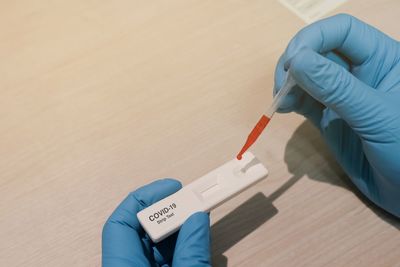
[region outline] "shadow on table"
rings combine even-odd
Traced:
[[[293,176],[289,179],[279,188],[267,197],[263,193],[258,193],[217,222],[211,227],[212,243],[212,258],[213,266],[227,266],[227,258],[222,254],[279,212],[273,205],[273,202],[305,175],[316,181],[323,182],[342,187],[350,190],[379,217],[400,230],[400,220],[388,213],[378,207],[361,194],[336,162],[321,137],[319,133],[309,122],[306,121],[299,126],[290,139],[285,149],[285,155],[284,160],[288,167],[289,171]],[[323,158],[318,160],[317,157]]]
[[[211,226],[212,246],[212,260],[213,266],[227,266],[227,258],[222,254],[241,240],[279,212],[273,205],[271,200],[261,193],[258,193],[252,197],[225,216],[217,222]]]
[[[295,175],[287,181],[269,196],[267,198],[263,193],[258,193],[235,209],[211,226],[212,246],[212,260],[213,266],[227,266],[227,258],[222,254],[226,251],[278,213],[278,210],[273,206],[273,202],[299,180],[303,176],[297,176]]]
[[[295,175],[281,186],[268,197],[261,193],[258,193],[235,209],[211,226],[212,246],[212,260],[213,266],[227,266],[227,258],[222,254],[226,251],[278,213],[278,211],[272,203],[302,177]]]
[[[365,197],[354,185],[338,164],[324,142],[317,129],[312,124],[306,121],[299,126],[290,139],[285,149],[285,156],[284,158],[290,173],[294,176],[286,183],[293,184],[306,174],[310,179],[342,187],[352,191],[355,195],[379,217],[388,223],[399,229],[400,229],[400,220],[394,216],[381,209]],[[321,157],[321,160],[316,160],[315,157]],[[321,165],[317,163],[321,161]]]

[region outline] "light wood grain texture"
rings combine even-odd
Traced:
[[[157,178],[174,176],[185,184],[234,157],[251,127],[270,101],[275,63],[291,37],[305,24],[276,1],[88,1],[31,1],[1,1],[0,13],[0,266],[99,266],[101,262],[101,232],[103,223],[122,199],[132,190]],[[298,115],[277,115],[253,151],[270,170],[269,178],[212,212],[213,263],[218,266],[394,266],[400,263],[399,222],[361,199],[330,155],[316,131]],[[339,10],[354,14],[398,38],[400,5],[397,1],[352,0]]]

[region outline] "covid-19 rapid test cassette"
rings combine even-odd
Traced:
[[[158,242],[176,232],[185,221],[189,217],[194,213],[201,211],[208,212],[247,188],[266,177],[268,173],[267,169],[263,165],[252,153],[248,152],[243,155],[241,160],[234,159],[217,168],[184,187],[177,192],[157,202],[138,213],[137,216],[141,225],[154,242]]]

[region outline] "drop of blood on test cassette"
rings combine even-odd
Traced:
[[[243,159],[242,158],[242,155],[250,148],[252,144],[256,141],[263,131],[268,124],[270,120],[270,118],[264,115],[259,119],[259,120],[253,129],[248,136],[246,142],[240,151],[236,158],[239,160]]]

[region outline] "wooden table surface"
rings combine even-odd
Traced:
[[[116,206],[130,191],[157,178],[174,177],[186,184],[234,157],[254,123],[270,101],[275,63],[289,40],[305,24],[277,1],[178,1],[92,1],[88,0],[54,1],[34,1],[22,0],[0,2],[0,266],[99,266],[101,262],[101,232],[104,222]],[[400,266],[400,222],[363,200],[334,161],[315,129],[296,114],[277,115],[262,138],[252,150],[271,171],[268,178],[212,212],[212,258],[216,266]],[[338,10],[354,14],[398,39],[400,4],[396,1],[351,0]]]

